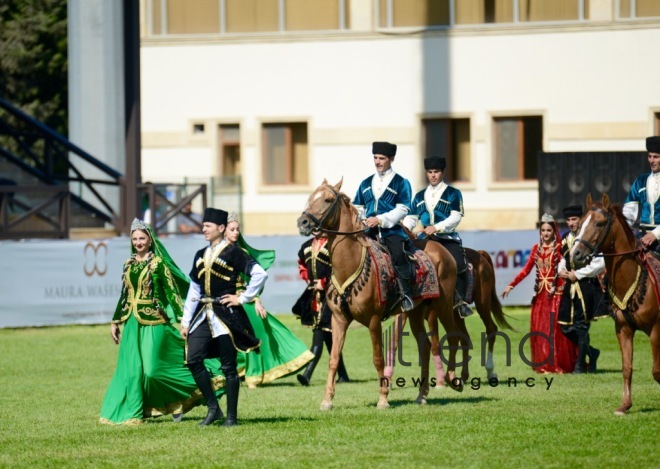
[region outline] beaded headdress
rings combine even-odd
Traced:
[[[554,219],[551,214],[546,213],[545,212],[541,218],[541,222],[544,223],[554,223],[555,220]]]
[[[137,218],[136,218],[132,221],[130,229],[131,233],[132,232],[136,230],[144,230],[142,231],[148,232],[148,226],[144,221]]]
[[[227,219],[227,223],[234,222],[239,222],[239,218],[237,213],[235,212],[230,212]]]

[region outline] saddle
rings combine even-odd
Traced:
[[[414,300],[436,298],[440,296],[439,284],[436,269],[427,254],[423,250],[414,248],[406,253],[413,267],[414,277],[411,281]],[[388,253],[385,247],[372,238],[365,238],[368,255],[372,260],[377,272],[379,303],[384,304],[390,302],[398,295],[397,279]]]

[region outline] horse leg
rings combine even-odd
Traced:
[[[447,370],[444,376],[444,383],[448,384],[453,389],[459,392],[463,390],[463,381],[457,378],[455,372],[457,351],[459,347],[459,336],[463,334],[458,329],[458,322],[463,320],[457,318],[453,310],[453,305],[449,304],[448,307],[437,309],[440,322],[445,330],[446,336],[442,339],[447,341],[449,346],[449,358],[447,361]],[[444,357],[439,347],[443,344],[438,344],[438,351],[440,358]]]
[[[384,361],[383,354],[382,331],[380,315],[373,315],[369,324],[369,328],[372,344],[373,362],[377,372],[379,380],[379,399],[377,405],[377,409],[384,409],[389,407],[388,399],[389,389],[389,379],[384,376]]]
[[[621,404],[619,408],[614,411],[614,415],[624,415],[632,407],[631,388],[632,377],[633,347],[634,331],[632,331],[628,325],[620,326],[619,321],[625,322],[621,312],[617,312],[617,328],[616,332],[622,356],[623,393]]]
[[[416,340],[418,348],[418,352],[421,368],[421,374],[419,384],[419,392],[415,402],[422,405],[427,405],[427,398],[429,391],[429,367],[430,345],[424,325],[424,318],[421,312],[421,307],[418,307],[413,313],[410,318],[411,330]]]
[[[660,322],[658,322],[653,328],[650,335],[651,345],[653,360],[653,367],[652,371],[654,380],[660,384]]]
[[[485,326],[487,336],[488,346],[487,354],[485,362],[485,366],[487,373],[487,379],[489,380],[493,378],[497,379],[498,375],[494,370],[493,354],[496,335],[498,329],[491,316],[491,306],[489,301],[485,301],[477,307],[480,316]],[[482,360],[483,358],[483,351],[482,353]]]
[[[407,318],[407,313],[402,313],[395,317],[392,324],[391,335],[387,337],[388,341],[386,345],[386,355],[385,360],[384,377],[387,378],[390,384],[392,378],[395,365],[395,360],[398,343],[398,341],[405,326]]]
[[[462,352],[462,368],[461,379],[463,382],[467,382],[470,376],[469,369],[469,363],[470,359],[469,352],[471,348],[471,343],[464,319],[456,314],[454,316],[455,322],[459,335],[459,340]]]
[[[350,322],[343,314],[333,312],[332,321],[332,336],[333,340],[331,353],[330,353],[328,373],[325,394],[324,398],[320,406],[320,410],[332,410],[333,406],[333,400],[335,393],[335,377],[343,347],[347,330]]]
[[[445,387],[445,372],[442,361],[442,358],[439,352],[439,341],[438,318],[438,314],[432,306],[428,306],[426,315],[429,326],[429,333],[431,340],[431,355],[436,373],[436,387]]]

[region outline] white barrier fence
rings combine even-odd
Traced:
[[[112,318],[120,292],[122,267],[130,252],[130,241],[126,236],[101,240],[29,240],[0,242],[0,328],[76,324],[91,324],[108,323]],[[269,278],[262,298],[268,310],[274,313],[287,313],[305,287],[304,282],[298,278],[297,253],[305,238],[298,236],[247,237],[246,241],[258,249],[275,249],[277,254],[276,263],[268,270]],[[526,262],[533,244],[538,241],[538,232],[534,230],[519,231],[478,231],[461,233],[465,246],[490,252],[495,264],[498,294],[512,280]],[[206,243],[201,235],[168,237],[162,240],[175,261],[186,274],[190,270],[194,253]],[[528,305],[531,300],[535,274],[533,270],[525,281],[502,302],[506,305]]]

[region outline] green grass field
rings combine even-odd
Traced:
[[[660,387],[651,377],[651,356],[648,337],[640,333],[636,335],[632,409],[626,417],[613,416],[621,395],[620,355],[611,319],[603,320],[592,325],[592,344],[601,349],[599,372],[591,375],[537,375],[520,360],[514,348],[529,327],[528,308],[508,309],[518,333],[509,333],[514,347],[511,366],[505,366],[503,341],[496,344],[496,369],[501,380],[518,379],[518,386],[488,386],[484,368],[478,365],[480,348],[475,349],[471,375],[482,379],[481,387],[467,385],[463,393],[437,388],[431,390],[427,407],[414,404],[417,393],[410,380],[420,375],[418,367],[398,367],[394,376],[406,379],[406,386],[392,388],[389,410],[376,410],[378,387],[372,362],[368,330],[360,327],[350,328],[345,349],[345,359],[352,383],[337,385],[334,411],[320,412],[327,367],[327,353],[323,357],[309,387],[303,389],[292,376],[254,390],[242,386],[239,407],[240,427],[229,428],[215,427],[199,429],[197,423],[205,414],[205,407],[194,408],[179,424],[164,416],[133,427],[99,425],[99,410],[106,387],[114,371],[118,348],[110,340],[109,326],[77,326],[34,329],[0,330],[0,351],[2,355],[0,398],[0,467],[178,466],[331,467],[533,467],[660,467]],[[312,332],[303,328],[288,314],[278,317],[309,344]],[[484,327],[475,314],[467,320],[474,342]],[[404,343],[404,357],[412,362],[416,356],[412,343]],[[535,378],[533,388],[520,381]],[[544,378],[553,379],[549,390]]]

